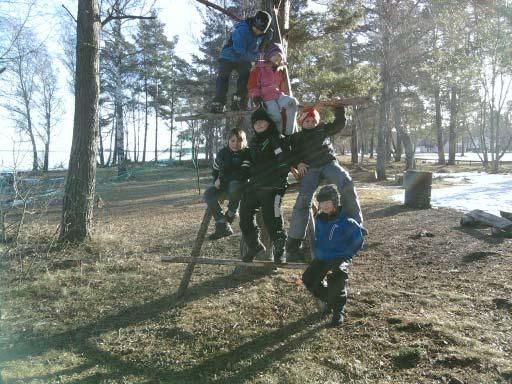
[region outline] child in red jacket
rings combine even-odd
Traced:
[[[290,135],[296,131],[296,119],[298,108],[298,101],[294,98],[288,95],[289,91],[286,84],[286,67],[285,56],[282,45],[277,43],[274,43],[270,45],[265,54],[265,60],[258,60],[255,67],[251,71],[248,83],[248,95],[256,107],[263,103],[268,113],[280,131],[286,135]],[[281,112],[284,108],[286,112],[286,120],[283,125]]]

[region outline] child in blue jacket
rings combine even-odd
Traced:
[[[346,216],[339,204],[338,191],[332,186],[328,185],[321,188],[316,197],[319,204],[320,211],[315,220],[315,257],[303,274],[302,279],[307,289],[318,299],[327,305],[327,309],[332,312],[331,326],[336,326],[342,324],[344,319],[343,312],[347,299],[348,268],[351,263],[352,257],[363,247],[363,238],[361,226],[357,221]],[[327,274],[327,286],[322,282]]]
[[[259,56],[259,50],[264,40],[270,40],[272,36],[268,36],[271,32],[270,26],[272,19],[269,13],[260,10],[256,12],[255,16],[238,22],[235,26],[223,47],[220,54],[218,72],[216,83],[216,95],[210,107],[210,112],[215,113],[223,113],[226,102],[230,76],[233,69],[238,73],[237,90],[233,97],[231,109],[236,110],[244,109],[246,103],[247,87],[247,83],[251,67],[251,62],[255,62]]]

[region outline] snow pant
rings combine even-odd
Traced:
[[[245,190],[240,205],[240,229],[249,246],[252,246],[251,242],[255,242],[258,238],[259,230],[255,219],[256,209],[261,207],[262,214],[264,223],[270,238],[272,241],[277,240],[282,241],[285,236],[283,228],[283,219],[281,213],[281,205],[282,199],[285,193],[285,189],[270,190],[256,189]]]
[[[346,303],[348,290],[348,268],[351,262],[344,260],[338,260],[328,261],[313,259],[303,274],[302,279],[305,286],[316,298],[328,304],[330,308],[337,312],[341,311]],[[327,274],[327,283],[325,286],[324,279]]]
[[[268,113],[280,131],[285,135],[291,135],[297,131],[296,126],[296,120],[298,109],[299,104],[297,100],[293,97],[286,95],[281,95],[278,99],[265,101],[265,105]],[[286,119],[284,127],[281,111],[283,108],[286,112]]]
[[[229,88],[229,81],[232,71],[235,70],[238,74],[236,94],[243,100],[246,98],[247,92],[247,84],[251,67],[251,63],[246,61],[234,62],[222,59],[219,59],[219,64],[216,82],[216,93],[214,101],[217,101],[223,104],[226,104],[228,88]]]
[[[335,160],[321,167],[312,167],[307,170],[306,174],[302,177],[300,182],[299,193],[294,206],[290,223],[290,228],[288,234],[290,238],[303,240],[305,238],[313,196],[322,178],[336,185],[341,196],[341,205],[345,214],[351,218],[362,224],[363,220],[359,200],[351,178],[347,171],[341,167],[338,162]]]
[[[214,219],[217,223],[225,220],[219,201],[221,199],[228,198],[228,210],[231,212],[236,212],[239,207],[241,197],[242,183],[236,180],[232,180],[224,185],[220,184],[222,188],[218,189],[214,186],[208,188],[204,193],[204,200],[211,212]]]

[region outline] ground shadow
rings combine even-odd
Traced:
[[[471,236],[488,244],[494,245],[498,245],[502,244],[505,239],[502,237],[497,237],[493,236],[488,233],[483,233],[482,230],[490,231],[487,229],[480,229],[476,228],[456,226],[451,228],[452,230],[456,230]]]
[[[397,204],[395,205],[387,206],[387,207],[373,211],[368,211],[370,212],[365,213],[365,219],[369,219],[382,218],[394,216],[405,212],[414,211],[415,209],[408,208],[401,204]]]

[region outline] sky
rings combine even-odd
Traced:
[[[160,10],[159,16],[166,25],[166,33],[170,40],[175,34],[179,36],[176,52],[182,58],[189,60],[192,54],[198,54],[196,39],[201,35],[202,23],[199,8],[205,7],[193,0],[156,0],[156,8]],[[61,50],[58,34],[59,18],[64,17],[69,17],[62,8],[62,4],[76,17],[78,1],[74,0],[36,0],[35,6],[28,12],[27,4],[29,0],[20,0],[15,9],[1,9],[1,1],[0,6],[1,14],[22,18],[29,13],[28,25],[35,29],[39,38],[45,41],[51,54],[57,56]],[[74,96],[69,92],[67,81],[69,76],[65,68],[56,60],[60,93],[63,100],[64,115],[56,127],[50,150],[50,168],[62,164],[67,167],[69,152],[71,146],[74,108]],[[9,168],[16,164],[17,169],[30,168],[32,161],[31,146],[26,142],[27,138],[17,133],[5,110],[0,108],[0,130],[1,134],[0,147],[0,168]],[[168,146],[169,134],[164,128],[165,124],[160,124],[159,146],[163,149]],[[154,135],[148,134],[148,148],[154,148]],[[1,100],[0,105],[5,101]]]

